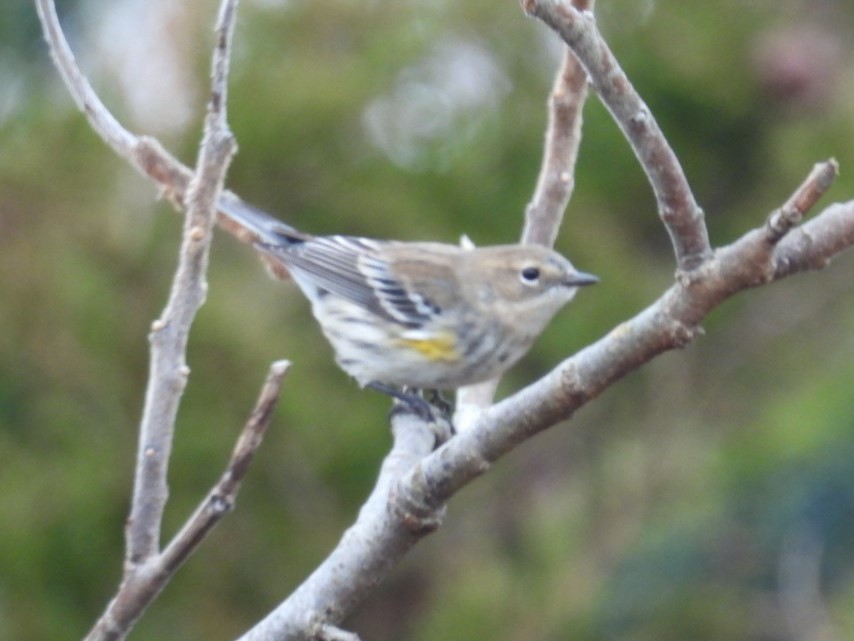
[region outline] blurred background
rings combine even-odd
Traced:
[[[710,315],[704,337],[621,381],[577,416],[522,446],[453,500],[444,527],[422,543],[347,623],[367,641],[481,639],[511,641],[711,639],[840,641],[854,638],[854,257],[849,252],[826,269],[741,295]],[[101,612],[121,576],[123,535],[147,365],[147,330],[166,302],[182,221],[149,184],[104,146],[73,106],[48,59],[31,2],[14,0],[0,4],[0,637],[7,641],[79,639]],[[228,184],[246,199],[309,231],[454,242],[465,232],[478,244],[515,241],[539,169],[547,94],[562,48],[554,36],[509,1],[438,2],[245,0],[240,9],[229,101],[230,121],[240,146]],[[139,623],[131,639],[232,639],[282,600],[332,548],[369,491],[389,441],[386,397],[359,389],[336,366],[297,289],[269,280],[249,249],[219,233],[213,250],[208,301],[198,316],[188,355],[192,373],[179,418],[165,531],[171,535],[219,475],[272,359],[294,361],[277,416],[232,514],[219,526]],[[680,156],[718,246],[756,226],[787,197],[817,160],[837,156],[843,173],[824,203],[854,198],[854,4],[845,0],[706,0],[600,0],[599,26]],[[603,279],[556,319],[529,357],[506,377],[502,394],[524,385],[652,302],[672,281],[674,262],[643,173],[603,107],[593,98],[587,104],[575,194],[557,244],[579,266]],[[153,134],[187,163],[194,162],[206,97],[215,3],[150,0],[59,2],[61,17],[80,63],[113,112],[134,132]]]

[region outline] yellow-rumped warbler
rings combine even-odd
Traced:
[[[568,260],[552,250],[537,245],[511,245],[474,248],[427,242],[397,242],[338,235],[314,237],[300,232],[238,201],[220,209],[250,232],[255,245],[271,259],[274,272],[284,267],[311,303],[313,313],[335,352],[338,365],[363,386],[370,385],[389,392],[388,385],[428,389],[450,389],[481,382],[498,376],[523,357],[554,315],[575,296],[577,288],[598,282],[596,277],[576,270]]]

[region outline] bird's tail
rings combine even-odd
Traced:
[[[301,243],[312,237],[296,229],[261,210],[244,202],[230,191],[223,191],[218,203],[218,224],[242,242],[251,245],[257,250],[268,269],[274,277],[284,280],[290,279],[287,267],[270,251],[270,247],[280,247],[284,245]]]

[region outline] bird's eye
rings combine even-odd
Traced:
[[[529,285],[532,285],[537,283],[540,277],[541,273],[539,268],[534,266],[529,266],[522,269],[520,273],[522,283]]]

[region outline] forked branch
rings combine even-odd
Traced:
[[[286,360],[272,363],[256,404],[242,429],[224,473],[195,511],[162,552],[150,558],[145,564],[126,574],[116,594],[85,639],[85,641],[117,641],[124,639],[143,612],[171,580],[178,569],[223,517],[233,509],[243,480],[270,424],[290,364]]]
[[[577,8],[571,0],[522,0],[522,6],[527,13],[543,21],[563,39],[587,71],[592,86],[612,115],[630,144],[647,175],[657,200],[659,214],[670,236],[679,270],[690,271],[711,257],[711,249],[702,211],[694,197],[680,163],[649,109],[632,85],[597,28],[593,12]]]
[[[131,510],[127,523],[124,574],[119,589],[87,637],[87,641],[123,640],[144,610],[158,594],[214,525],[232,508],[242,480],[268,426],[288,364],[281,362],[274,363],[256,408],[242,432],[224,476],[163,552],[159,550],[163,513],[168,495],[167,474],[178,407],[189,373],[185,355],[190,327],[207,293],[206,270],[218,203],[235,144],[226,119],[227,79],[237,0],[223,0],[216,30],[217,40],[213,55],[211,96],[196,168],[193,173],[174,162],[170,174],[178,179],[171,193],[179,193],[186,210],[178,266],[163,315],[152,324],[150,372],[141,422]],[[52,1],[36,0],[39,14],[53,56],[77,103],[95,129],[119,155],[142,167],[138,154],[156,146],[142,141],[125,130],[103,105],[77,66],[60,28]]]
[[[268,639],[353,638],[336,628],[411,547],[440,523],[445,504],[454,494],[518,444],[571,415],[619,379],[665,351],[684,346],[701,333],[700,323],[713,309],[738,292],[803,271],[824,267],[833,257],[854,244],[854,200],[832,205],[804,224],[801,220],[829,186],[836,172],[835,162],[820,163],[788,201],[765,222],[730,245],[711,251],[701,209],[695,201],[681,167],[650,112],[626,78],[598,31],[589,10],[590,1],[525,0],[524,7],[559,33],[574,54],[565,59],[566,78],[581,78],[568,61],[578,59],[596,92],[612,112],[647,173],[658,201],[659,213],[672,239],[678,267],[677,281],[650,306],[521,391],[479,412],[469,426],[433,452],[433,436],[422,423],[399,416],[393,422],[395,441],[373,494],[331,555],[299,589],[245,635],[244,640]],[[194,174],[171,157],[156,141],[130,135],[111,117],[75,65],[56,23],[50,0],[37,0],[57,64],[71,91],[97,131],[124,158],[154,180],[181,209],[195,204],[190,194]],[[581,103],[573,115],[555,119],[547,144],[566,145],[553,156],[560,161],[544,161],[545,173],[529,208],[527,241],[547,242],[553,235],[570,193]],[[259,227],[282,224],[224,191],[217,203],[219,224],[246,243]],[[183,546],[206,526],[206,503],[162,555],[152,554],[152,542],[142,537],[139,556],[161,561],[167,553],[179,563],[185,556]],[[162,586],[150,580],[160,568],[151,560],[125,579],[143,599],[151,599]],[[116,631],[115,620],[132,620],[140,611],[120,614],[123,601],[117,597],[101,622],[108,632]],[[204,241],[209,235],[206,218],[198,234]],[[122,638],[120,633],[91,638]],[[196,228],[188,223],[191,237]]]

